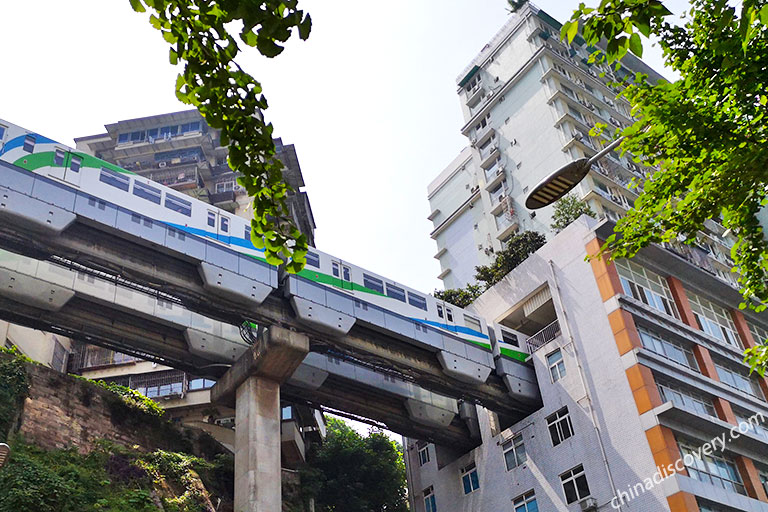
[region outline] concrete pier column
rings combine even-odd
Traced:
[[[242,356],[217,382],[211,391],[211,399],[213,403],[235,408],[235,512],[280,512],[282,507],[281,499],[280,428],[281,424],[280,395],[280,386],[297,368],[309,351],[309,340],[306,335],[271,325],[263,337]]]
[[[234,510],[240,512],[260,511],[279,512],[281,507],[280,403],[279,383],[270,379],[259,377],[249,377],[236,390],[235,443],[235,489]]]

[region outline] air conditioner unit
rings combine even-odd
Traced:
[[[596,511],[598,507],[597,499],[590,497],[584,499],[579,502],[582,512],[592,512]]]
[[[476,138],[472,138],[471,137],[470,142],[471,147],[476,147],[477,141],[477,139]]]
[[[243,186],[239,185],[235,185],[234,187],[234,191],[236,192],[240,192],[245,190],[245,188]]]
[[[573,139],[581,141],[583,139],[583,135],[581,133],[577,132],[576,131],[573,135]]]
[[[158,163],[158,167],[162,168],[167,166],[167,162],[163,161],[162,161]]]
[[[503,174],[505,170],[504,167],[499,167],[496,171],[496,176],[501,175]]]

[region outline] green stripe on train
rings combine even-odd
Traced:
[[[136,174],[132,172],[93,156],[83,153],[67,153],[66,159],[64,165],[55,165],[54,162],[55,151],[35,153],[20,158],[13,164],[30,171],[33,171],[45,167],[63,168],[68,167],[68,161],[72,154],[82,158],[81,168],[85,167],[98,169],[104,167],[119,173],[135,175]]]
[[[523,362],[525,362],[530,355],[526,353],[511,349],[503,347],[499,347],[501,355]]]
[[[334,286],[339,288],[362,292],[385,297],[387,296],[377,291],[353,282],[343,281],[341,279],[319,272],[310,270],[305,268],[298,273],[297,275],[315,282]]]

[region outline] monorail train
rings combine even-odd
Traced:
[[[154,222],[163,223],[176,229],[226,245],[234,250],[264,261],[263,252],[251,243],[250,222],[245,219],[183,194],[96,157],[70,148],[53,140],[0,119],[0,159],[32,172],[55,179],[59,182],[143,215]],[[433,327],[449,331],[470,342],[490,350],[492,343],[491,334],[496,341],[500,355],[523,362],[529,355],[517,346],[515,334],[496,324],[489,327],[484,320],[453,305],[412,289],[321,251],[311,248],[307,255],[307,265],[298,275],[315,282],[345,291],[360,299]]]

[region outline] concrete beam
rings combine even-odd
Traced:
[[[281,384],[294,372],[309,351],[309,339],[307,335],[273,325],[268,328],[264,335],[260,337],[257,343],[248,349],[237,361],[217,382],[211,390],[211,402],[225,406],[234,407],[238,388],[253,376],[268,379]]]

